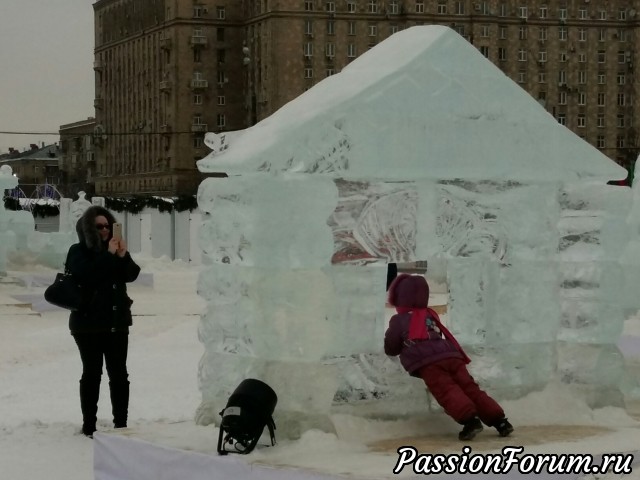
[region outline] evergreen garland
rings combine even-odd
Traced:
[[[190,212],[197,208],[197,200],[195,196],[191,195],[181,195],[170,199],[145,196],[134,196],[125,198],[109,197],[105,197],[105,207],[110,210],[121,213],[126,212],[133,214],[137,214],[146,208],[154,208],[161,212],[170,212],[174,211],[181,212],[188,210]],[[34,216],[44,217],[55,216],[59,214],[59,207],[54,205],[33,203],[31,209],[31,211]],[[23,210],[18,199],[10,196],[4,196],[4,206],[6,210],[16,211]]]

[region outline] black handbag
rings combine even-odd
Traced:
[[[57,273],[54,283],[47,287],[44,293],[44,297],[47,302],[62,308],[74,311],[79,310],[83,302],[82,288],[69,272],[65,270],[65,273]]]

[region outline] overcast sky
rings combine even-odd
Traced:
[[[0,131],[57,132],[60,125],[85,119],[94,115],[93,103],[94,91],[93,54],[93,0],[0,0]],[[26,135],[9,135],[0,133],[0,153],[4,153],[11,147],[22,150],[32,143],[51,143],[58,140],[58,136]]]

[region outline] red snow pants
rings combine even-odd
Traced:
[[[486,426],[493,426],[506,415],[499,404],[480,388],[468,371],[463,360],[456,358],[448,358],[425,366],[418,370],[418,374],[424,381],[429,390],[438,403],[443,407],[444,411],[456,421],[462,424],[477,415]]]

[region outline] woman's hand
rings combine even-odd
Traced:
[[[127,246],[125,240],[121,239],[118,243],[117,254],[120,258],[124,257],[127,251]]]
[[[117,250],[118,250],[119,242],[117,239],[113,238],[109,241],[108,248],[108,252],[112,254],[116,254]]]

